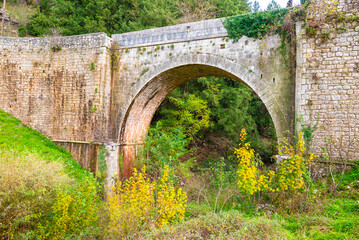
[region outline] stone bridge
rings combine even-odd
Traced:
[[[98,167],[98,154],[105,150],[108,175],[109,179],[119,173],[123,177],[129,176],[133,159],[146,134],[155,111],[170,92],[181,84],[199,77],[210,76],[228,77],[245,83],[261,98],[272,118],[279,138],[293,134],[296,115],[302,117],[304,122],[308,123],[312,116],[320,115],[319,124],[313,143],[313,150],[320,154],[320,148],[324,143],[324,137],[333,135],[348,145],[348,156],[352,159],[359,159],[359,145],[352,139],[357,139],[359,130],[359,28],[353,23],[348,23],[346,27],[348,31],[332,37],[326,43],[318,42],[318,38],[305,36],[305,28],[301,22],[297,22],[297,38],[296,63],[282,53],[290,51],[289,47],[282,45],[281,37],[275,34],[259,40],[243,37],[237,42],[231,42],[220,19],[210,20],[116,35],[111,38],[102,33],[65,37],[43,38],[0,38],[0,108],[12,114],[28,125],[48,136],[55,142],[71,152],[81,165],[95,172]]]

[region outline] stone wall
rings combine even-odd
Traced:
[[[110,56],[109,49],[113,41],[104,34],[89,34],[79,36],[48,38],[0,38],[0,108],[20,119],[26,124],[44,134],[68,149],[83,166],[90,168],[94,168],[88,155],[96,155],[97,147],[91,143],[102,142],[107,138],[109,102],[111,91]]]
[[[280,36],[276,35],[268,36],[263,39],[256,39],[244,37],[236,43],[229,39],[220,19],[211,20],[173,26],[112,36],[117,45],[118,60],[114,66],[113,85],[113,95],[111,117],[111,141],[120,143],[126,173],[131,167],[130,161],[139,146],[143,141],[155,112],[163,100],[173,89],[186,82],[200,77],[209,76],[225,77],[240,81],[247,85],[259,96],[266,106],[273,120],[278,137],[284,137],[293,132],[294,121],[295,85],[294,71],[286,55],[281,54],[282,40]]]
[[[312,120],[312,126],[319,115],[319,121],[313,142],[313,150],[320,155],[321,147],[326,146],[325,139],[332,140],[333,156],[359,159],[359,45],[358,0],[342,0],[338,1],[317,1],[324,4],[331,2],[325,10],[337,17],[330,16],[322,21],[312,21],[319,26],[311,26],[309,20],[306,25],[297,22],[297,67],[295,72],[287,56],[282,55],[282,39],[279,35],[268,36],[263,39],[242,38],[237,42],[232,42],[228,37],[220,19],[204,21],[116,35],[112,39],[102,33],[77,36],[48,38],[0,38],[0,108],[20,119],[26,124],[46,135],[71,152],[83,167],[96,171],[98,153],[102,144],[107,152],[106,161],[108,165],[109,179],[120,170],[119,155],[123,154],[124,170],[130,172],[132,157],[146,133],[156,109],[168,94],[181,83],[205,76],[228,77],[245,83],[262,99],[272,117],[279,137],[293,133],[295,110],[307,125]],[[314,12],[313,17],[324,17]],[[335,21],[339,16],[342,22]]]
[[[314,124],[319,115],[319,122],[314,135],[312,150],[321,156],[322,152],[321,147],[325,147],[332,152],[332,156],[353,159],[359,159],[359,23],[358,19],[359,11],[359,0],[342,0],[338,1],[316,1],[321,9],[326,11],[327,16],[321,16],[318,11],[311,15],[309,20],[315,20],[306,24],[297,23],[297,37],[298,41],[297,48],[296,107],[298,115],[303,117],[304,122]],[[320,24],[313,27],[316,22]],[[343,21],[338,21],[339,16]],[[334,144],[328,144],[329,140]],[[328,13],[335,14],[330,16]]]

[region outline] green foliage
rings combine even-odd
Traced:
[[[221,17],[225,17],[238,15],[250,12],[250,7],[248,3],[248,0],[211,0],[215,3],[216,6],[215,10],[218,14],[215,15],[216,18]]]
[[[0,238],[7,236],[11,239],[14,238],[18,239],[23,234],[34,237],[37,225],[44,220],[55,201],[57,188],[60,184],[65,185],[70,184],[70,178],[63,174],[63,167],[61,163],[57,162],[47,162],[40,158],[36,153],[24,152],[20,154],[13,150],[6,150],[0,149],[0,206]]]
[[[26,27],[21,24],[20,24],[18,28],[18,33],[19,37],[25,37],[27,33],[27,31]]]
[[[11,212],[0,217],[1,234],[8,232],[11,226],[10,235],[16,238],[33,238],[37,236],[52,236],[52,239],[69,237],[73,234],[79,235],[80,233],[93,235],[99,227],[95,222],[98,216],[97,207],[100,204],[97,193],[98,186],[94,177],[77,163],[68,152],[56,145],[44,136],[24,125],[10,115],[0,110],[0,167],[1,171],[0,180],[0,195],[5,198],[6,202],[1,201],[0,208],[8,208],[1,213]]]
[[[229,139],[238,139],[238,135],[242,128],[247,127],[248,131],[256,137],[257,135],[257,131],[256,124],[254,120],[252,115],[249,114],[250,110],[250,104],[252,100],[253,94],[248,88],[242,87],[240,88],[225,88],[220,90],[219,97],[219,103],[214,112],[213,117],[216,121],[215,130],[218,131],[224,131]]]
[[[189,129],[194,129],[188,124],[194,124],[187,121],[185,125],[177,124],[185,122],[184,120],[179,121],[175,118],[167,117],[182,113],[170,100],[178,99],[187,104],[190,95],[194,95],[197,103],[201,102],[205,104],[209,113],[209,126],[196,129],[200,129],[196,134],[192,132],[191,138],[198,139],[205,139],[211,131],[214,133],[231,140],[235,144],[239,142],[239,133],[242,128],[246,128],[257,152],[264,156],[267,160],[276,152],[276,135],[273,122],[266,108],[260,98],[256,95],[245,85],[237,81],[225,78],[205,77],[192,81],[181,86],[172,93],[169,96],[162,104],[156,114],[153,121],[155,122],[161,119],[165,121],[164,127],[173,126],[176,128]],[[259,137],[259,134],[269,139],[268,143],[264,143]],[[193,108],[190,103],[187,108],[190,109],[187,113],[183,114],[182,118],[194,111],[189,111]],[[197,118],[201,120],[200,115],[196,114]],[[174,120],[168,124],[169,119]],[[181,99],[187,99],[185,102]],[[195,122],[200,123],[200,121]]]
[[[120,33],[170,25],[186,19],[186,15],[197,14],[197,5],[190,1],[170,0],[172,1],[158,0],[126,0],[122,1],[112,0],[94,0],[90,1],[72,0],[43,0],[41,3],[41,12],[36,13],[32,18],[28,26],[29,33],[33,35],[40,36],[51,34],[55,31],[65,35],[72,35],[89,33],[94,32],[105,32],[109,34]],[[234,0],[211,0],[208,4],[208,8],[203,8],[204,13],[200,16],[209,17],[223,17],[241,14],[250,10],[247,0],[242,0],[238,1]]]
[[[175,89],[167,99],[169,108],[161,108],[160,113],[165,118],[162,122],[164,128],[169,129],[180,129],[185,135],[191,139],[193,139],[200,130],[207,129],[210,125],[210,111],[208,108],[206,101],[205,101],[193,94],[186,93],[182,93],[179,89]]]
[[[290,10],[287,9],[277,9],[269,11],[261,12],[257,12],[228,18],[224,21],[224,25],[227,30],[229,37],[235,41],[237,41],[244,35],[248,37],[257,38],[261,38],[265,36],[268,32],[273,31],[280,31],[280,27],[283,23],[283,18],[285,14]]]
[[[184,135],[184,133],[179,129],[166,129],[163,125],[162,121],[158,121],[156,126],[150,128],[148,136],[146,138],[144,145],[141,149],[139,156],[139,161],[137,161],[138,167],[141,167],[142,164],[146,164],[148,173],[152,178],[156,178],[160,175],[160,170],[167,164],[172,170],[179,166],[180,162],[180,158],[189,153],[191,151],[187,150],[190,139]]]
[[[46,15],[41,13],[38,13],[31,17],[31,18],[30,22],[28,26],[28,30],[29,34],[40,37],[46,35],[50,35],[52,32],[52,28],[54,28],[56,23],[55,19],[47,17]]]

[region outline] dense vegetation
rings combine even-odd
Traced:
[[[232,238],[281,239],[354,239],[359,237],[359,213],[358,192],[359,166],[355,165],[350,171],[346,172],[340,186],[333,192],[331,177],[315,181],[303,177],[291,178],[291,173],[280,171],[276,173],[273,179],[278,175],[279,182],[259,181],[266,172],[258,168],[248,141],[244,132],[241,133],[242,144],[236,149],[236,157],[244,171],[233,171],[221,161],[214,162],[202,176],[177,176],[165,166],[162,174],[157,183],[149,179],[144,168],[127,181],[119,184],[108,198],[107,205],[103,200],[103,192],[93,176],[82,168],[62,149],[40,134],[23,125],[8,114],[0,111],[0,211],[0,237],[6,239],[121,239],[126,236],[130,239],[158,239],[205,238],[225,239]],[[298,161],[303,156],[304,145],[302,139],[296,151],[292,153]],[[183,188],[187,193],[172,184],[177,181],[184,181]],[[253,165],[259,178],[249,177]],[[280,183],[280,174],[286,174],[287,181]],[[249,176],[245,182],[236,176],[245,174]],[[306,164],[301,167],[304,172],[307,177]],[[341,176],[335,173],[334,177],[337,181]],[[275,189],[287,186],[287,190]]]
[[[82,1],[78,0],[42,0],[39,12],[33,16],[28,26],[28,30],[31,35],[39,36],[56,34],[71,35],[82,34],[96,32],[105,32],[109,34],[126,32],[164,26],[176,23],[199,20],[212,17],[222,17],[240,14],[250,10],[246,0],[235,1],[231,0],[221,1],[217,0],[205,1],[196,1],[188,0],[184,1],[174,0],[170,1],[158,0],[127,0],[123,1],[111,0]]]
[[[55,238],[74,235],[86,234],[94,231],[98,217],[97,209],[101,203],[98,196],[98,185],[93,175],[84,169],[63,149],[57,146],[48,139],[37,132],[27,127],[7,113],[0,111],[0,210],[0,238],[16,239],[40,237]]]

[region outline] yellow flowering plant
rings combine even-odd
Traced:
[[[37,234],[40,239],[61,239],[70,238],[79,234],[83,234],[87,232],[95,231],[94,227],[98,221],[100,203],[97,191],[97,183],[89,178],[84,183],[78,184],[74,184],[74,186],[68,187],[59,186],[56,192],[56,198],[52,208],[52,217],[42,225],[39,226],[39,231]]]
[[[156,223],[160,226],[163,226],[173,222],[182,220],[184,217],[186,207],[187,197],[186,193],[180,188],[176,191],[173,185],[173,183],[170,179],[169,172],[169,166],[165,165],[163,174],[159,181],[157,185],[158,192],[157,193],[157,200],[156,204],[159,217]]]
[[[237,157],[238,161],[238,165],[237,174],[238,180],[237,184],[239,188],[240,192],[247,194],[252,195],[257,192],[274,191],[274,190],[271,186],[272,181],[275,174],[273,171],[268,171],[266,175],[261,174],[261,172],[258,168],[259,163],[260,165],[260,160],[256,158],[254,149],[250,148],[250,143],[246,142],[247,138],[247,134],[245,129],[242,129],[240,136],[241,143],[239,144],[239,148],[235,148],[235,153]]]
[[[140,172],[135,169],[133,171],[133,175],[125,182],[119,181],[108,196],[108,205],[109,219],[108,230],[110,234],[120,234],[121,236],[125,236],[138,230],[144,227],[143,225],[151,223],[153,219],[153,212],[155,201],[153,193],[154,188],[154,184],[150,182],[146,175],[146,169],[144,166]]]
[[[270,170],[265,173],[259,169],[260,159],[256,159],[255,152],[250,146],[250,144],[247,140],[247,134],[245,129],[242,129],[240,136],[241,143],[240,143],[238,148],[235,148],[235,153],[238,160],[238,165],[237,174],[238,180],[237,184],[240,191],[245,194],[252,195],[263,192],[278,192],[290,190],[294,190],[303,188],[306,179],[310,179],[309,176],[308,165],[315,156],[311,153],[307,159],[305,154],[306,150],[303,133],[300,131],[297,143],[294,148],[286,139],[283,139],[280,145],[280,154],[288,157],[281,160],[277,168],[277,172]]]
[[[140,230],[148,229],[152,224],[161,227],[183,219],[186,207],[187,197],[185,192],[180,188],[176,190],[173,183],[170,179],[170,173],[169,166],[165,165],[163,173],[157,184],[156,181],[151,182],[147,175],[145,165],[140,172],[136,169],[133,170],[133,175],[127,180],[123,182],[118,182],[108,195],[108,214],[109,216],[108,231],[109,236],[117,236],[125,237]]]
[[[300,189],[304,186],[305,179],[309,179],[309,175],[308,166],[315,156],[314,154],[310,154],[307,159],[305,155],[306,150],[303,132],[299,132],[298,136],[298,140],[295,147],[292,146],[287,140],[288,139],[283,139],[279,147],[279,154],[282,155],[287,156],[287,158],[281,160],[278,167],[277,176],[278,183],[277,190],[280,191]]]

